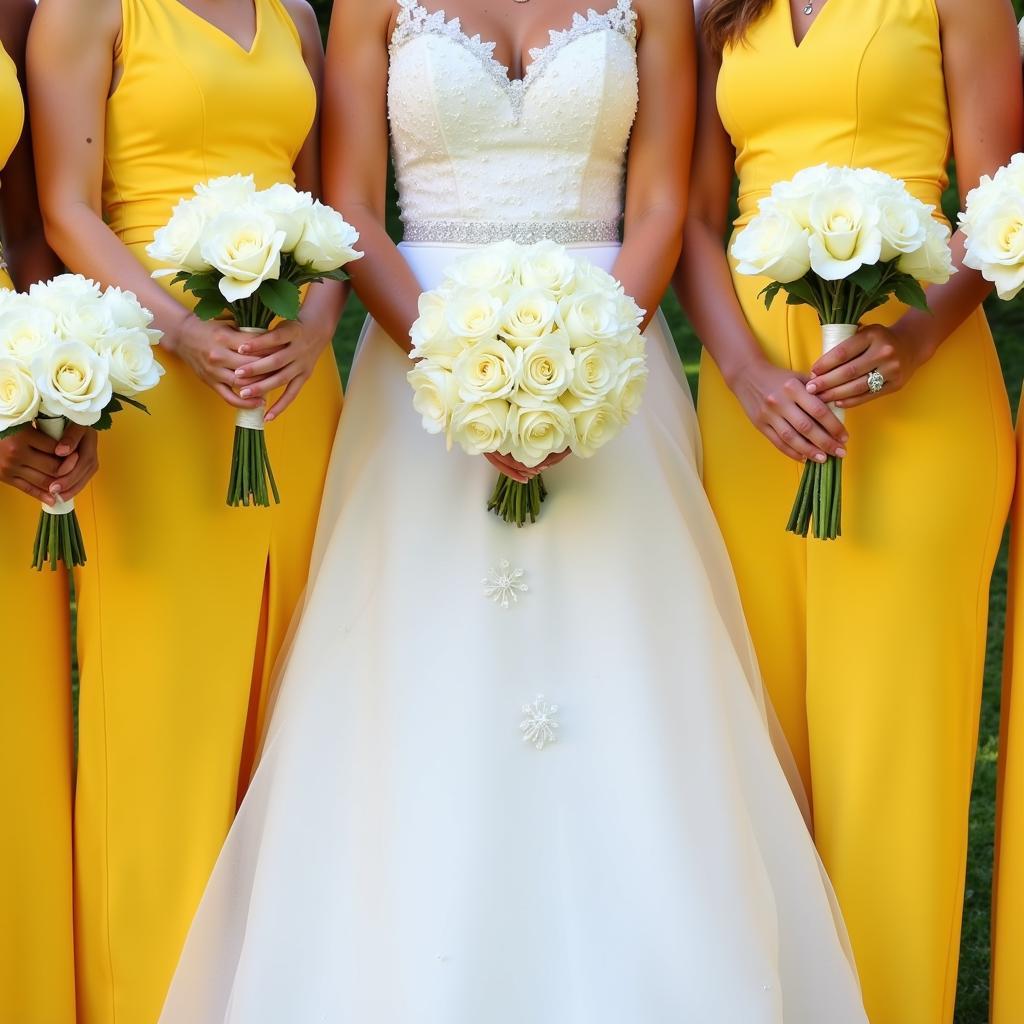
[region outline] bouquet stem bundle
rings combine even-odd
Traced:
[[[52,506],[43,505],[33,549],[33,568],[40,571],[48,564],[51,571],[55,571],[60,563],[69,568],[86,565],[85,545],[73,502],[58,501]],[[68,421],[62,417],[52,418],[40,418],[37,422],[38,429],[55,441],[60,441],[65,431]]]
[[[521,527],[525,525],[528,518],[531,523],[536,523],[541,511],[541,505],[546,499],[548,493],[541,474],[524,484],[513,480],[504,474],[499,474],[495,487],[487,507],[488,511],[492,511],[506,522]]]
[[[238,410],[236,421],[227,497],[227,504],[231,507],[269,507],[271,492],[276,504],[280,503],[280,494],[271,465],[264,427],[265,402],[257,408],[250,410]],[[243,333],[258,334],[264,333],[267,328],[242,326],[238,329]]]
[[[807,538],[813,526],[813,537],[820,540],[836,540],[842,535],[842,482],[843,460],[829,454],[824,463],[812,461],[806,462],[787,528],[788,532]],[[857,332],[858,326],[854,324],[822,324],[823,353],[827,353]],[[837,416],[843,420],[842,410],[835,409]]]

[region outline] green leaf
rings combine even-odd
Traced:
[[[185,290],[197,294],[214,290],[218,290],[220,275],[214,271],[200,273],[187,275],[187,279],[185,285]]]
[[[225,299],[218,293],[218,298],[202,297],[195,307],[194,312],[197,317],[203,320],[207,321],[215,319],[229,307]]]
[[[297,320],[299,316],[301,300],[299,288],[294,282],[277,279],[268,279],[261,284],[257,294],[261,302],[277,316],[283,319],[291,321]]]
[[[849,281],[867,293],[875,291],[880,285],[885,272],[885,266],[881,264],[864,265],[850,277]]]
[[[113,425],[112,412],[111,407],[108,405],[101,415],[100,419],[96,423],[92,425],[92,429],[99,431],[105,431],[110,429]]]
[[[119,403],[124,403],[149,415],[149,410],[144,404],[132,398],[122,395],[114,394],[114,400],[119,406],[118,411],[123,407]]]
[[[0,431],[0,441],[4,440],[14,435],[27,428],[30,425],[27,423],[23,423],[9,427],[4,430]]]
[[[920,283],[908,275],[903,275],[895,281],[894,293],[898,301],[909,307],[925,312],[930,312],[925,292]]]
[[[770,310],[779,292],[783,288],[780,282],[772,282],[761,291],[758,297],[763,299],[766,309]]]
[[[805,279],[801,279],[782,286],[788,295],[787,302],[790,305],[798,305],[802,304],[811,305],[815,305],[816,297],[810,283]]]

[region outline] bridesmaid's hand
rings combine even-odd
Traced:
[[[807,391],[805,377],[762,360],[748,366],[729,384],[751,421],[782,453],[799,462],[810,460],[824,462],[829,454],[845,458],[848,435],[842,423],[823,401]]]
[[[57,442],[33,427],[28,427],[0,442],[0,482],[6,483],[51,507],[59,499],[70,500],[81,490],[98,469],[97,436],[96,431],[70,424],[62,439]]]
[[[271,392],[284,387],[284,393],[267,412],[265,420],[269,422],[281,415],[295,399],[312,374],[321,355],[332,341],[333,332],[317,319],[306,323],[301,319],[297,321],[285,321],[262,335],[246,336],[239,350],[242,355],[251,356],[253,361],[235,370],[236,384],[243,398],[263,398]]]
[[[216,321],[205,321],[190,313],[182,323],[172,344],[164,343],[168,350],[183,359],[198,377],[219,395],[227,404],[240,409],[259,408],[260,400],[239,397],[233,389],[237,386],[236,370],[255,361],[252,357],[240,354],[240,345],[250,337],[241,333],[232,325]]]
[[[834,403],[841,408],[856,407],[902,389],[926,358],[919,345],[896,329],[869,324],[813,364],[811,377],[806,386],[808,392],[828,403]],[[883,375],[885,383],[880,391],[872,393],[868,387],[868,375],[875,369]]]
[[[503,455],[497,452],[485,454],[485,458],[502,473],[518,483],[526,483],[546,470],[562,462],[572,454],[571,449],[567,449],[563,451],[552,455],[535,467],[528,467],[508,455]]]

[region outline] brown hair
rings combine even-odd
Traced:
[[[772,0],[711,0],[702,18],[701,29],[707,44],[714,53],[720,54],[727,45],[740,42],[751,25],[765,14]]]

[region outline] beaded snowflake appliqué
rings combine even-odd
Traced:
[[[559,725],[556,717],[559,711],[559,706],[548,702],[542,694],[531,703],[522,705],[524,718],[520,725],[523,741],[533,745],[536,750],[543,751],[546,746],[556,742]]]
[[[527,593],[529,589],[528,585],[522,581],[526,571],[521,569],[513,568],[508,560],[502,560],[497,568],[492,568],[486,577],[482,580],[485,596],[506,609],[513,604],[518,603],[519,595]]]

